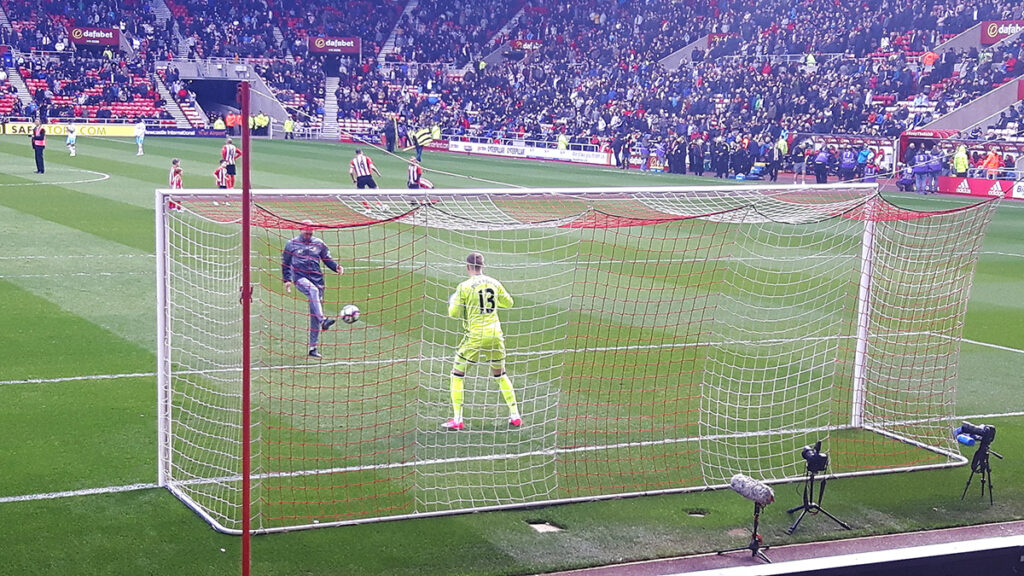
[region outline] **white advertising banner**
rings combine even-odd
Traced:
[[[513,146],[485,143],[464,142],[452,140],[448,144],[449,151],[465,153],[518,158],[549,160],[607,166],[612,165],[611,153],[601,152],[535,147],[529,146]]]

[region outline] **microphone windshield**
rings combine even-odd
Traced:
[[[737,474],[732,477],[730,484],[731,489],[745,498],[765,507],[774,501],[774,492],[771,487],[761,482],[743,474]]]

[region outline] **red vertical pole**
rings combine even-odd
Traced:
[[[250,84],[246,81],[242,81],[239,92],[242,120],[241,124],[242,144],[242,195],[241,282],[242,333],[241,400],[241,488],[242,494],[241,519],[242,533],[241,556],[241,576],[250,576],[251,540],[251,447],[250,358],[251,354],[250,347],[251,276],[250,269],[250,217],[251,197],[250,168],[252,160],[249,122],[250,114]]]

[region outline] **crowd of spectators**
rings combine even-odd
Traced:
[[[343,37],[359,37],[362,42],[361,50],[364,56],[373,57],[378,54],[394,28],[399,16],[407,3],[401,0],[358,0],[344,3],[343,7],[329,0],[271,0],[274,17],[284,37],[284,44],[293,55],[306,54],[307,38],[320,36]]]
[[[305,122],[313,120],[319,121],[324,113],[323,109],[325,85],[324,56],[310,56],[308,57],[295,57],[294,61],[280,60],[268,60],[255,66],[256,72],[264,79],[274,92],[277,98],[293,116],[297,116]]]
[[[145,4],[137,11],[132,19],[128,22],[125,30],[129,35],[133,52],[139,58],[152,65],[156,60],[168,60],[174,58],[179,51],[179,43],[174,19],[169,19],[162,23],[158,21],[149,4]]]
[[[189,57],[255,57],[264,62],[258,70],[282,101],[301,116],[321,116],[325,96],[338,101],[338,118],[374,121],[397,115],[411,125],[438,125],[457,135],[551,141],[565,135],[573,142],[609,141],[618,134],[635,134],[654,148],[680,136],[702,142],[768,140],[796,132],[847,133],[892,136],[930,120],[1021,74],[1024,42],[988,49],[934,51],[937,44],[984,19],[1024,19],[1024,5],[1003,0],[923,0],[828,0],[582,0],[565,4],[541,0],[422,0],[405,14],[402,0],[346,2],[344,10],[325,0],[227,0],[167,0],[174,18],[162,26],[142,0],[1,0],[13,22],[31,22],[10,32],[16,45],[49,46],[61,42],[65,23],[119,28],[129,33],[139,57],[120,66],[144,65],[177,53],[177,32],[185,36]],[[306,39],[317,35],[362,37],[364,61],[341,58],[338,88],[332,95],[324,95],[325,58],[306,54]],[[530,42],[497,65],[486,66],[479,60],[492,46],[512,39]],[[663,58],[707,33],[715,39],[708,53],[696,52],[681,62]],[[100,93],[109,103],[132,97],[134,90],[112,80]],[[379,68],[373,57],[393,32],[396,44],[389,63]],[[443,64],[472,65],[460,81]],[[999,130],[1021,125],[1013,119]],[[508,23],[509,34],[496,35]]]
[[[1015,106],[1011,106],[1001,113],[995,123],[989,126],[985,135],[986,139],[991,140],[1006,138],[1013,139],[1017,139],[1024,138],[1024,101]],[[980,129],[978,134],[974,135],[973,139],[980,139]]]
[[[740,54],[699,59],[678,69],[664,69],[656,59],[706,30],[706,22],[678,20],[662,15],[685,4],[659,1],[610,3],[595,1],[552,6],[528,5],[512,34],[537,41],[539,47],[499,66],[475,67],[458,86],[426,87],[421,74],[405,76],[424,94],[437,96],[426,108],[427,118],[458,134],[555,140],[561,132],[586,140],[595,134],[607,138],[620,131],[636,131],[657,139],[673,134],[699,135],[706,140],[720,135],[730,140],[753,136],[773,138],[785,132],[844,132],[891,136],[927,122],[1020,73],[1020,44],[989,51],[945,52],[926,66],[921,60],[940,39],[984,17],[1012,16],[1023,8],[993,1],[954,6],[933,2],[922,15],[906,2],[873,12],[868,1],[854,9],[839,3],[802,3],[778,17],[763,7],[723,2],[708,14],[721,10],[711,30],[719,34],[736,34],[743,46],[766,41],[772,50],[740,50]],[[803,35],[818,36],[821,28],[807,13],[832,21],[824,30],[870,18],[867,34],[878,41],[860,41],[857,34],[833,35],[845,44],[826,47],[845,54],[798,60],[770,57],[773,52],[816,49]],[[906,33],[906,27],[923,23],[940,30],[929,35]],[[781,47],[763,39],[781,35],[788,30],[787,43]]]
[[[33,112],[45,118],[84,118],[141,117],[157,119],[168,119],[172,118],[165,108],[166,104],[156,91],[154,80],[144,62],[72,56],[66,58],[22,57],[15,64],[29,89],[33,104]]]
[[[485,48],[496,34],[523,5],[522,0],[496,0],[492,2],[478,2],[471,0],[422,0],[410,11],[402,16],[395,28],[395,51],[386,56],[393,61],[435,63],[440,62],[449,63],[460,68],[481,57]]]
[[[167,3],[176,21],[179,33],[185,38],[189,58],[233,57],[252,58],[284,58],[287,53],[275,35],[275,27],[272,10],[264,0],[233,0],[225,2],[213,2],[206,0],[168,0]]]
[[[64,0],[2,0],[1,4],[11,24],[11,30],[0,30],[0,43],[10,45],[23,52],[40,51],[65,51],[71,48],[67,29],[71,26],[117,29],[123,32],[131,29],[135,20],[149,9],[148,3],[143,0],[82,0],[69,2]]]

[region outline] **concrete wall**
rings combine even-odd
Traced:
[[[944,43],[941,44],[935,48],[935,52],[940,53],[954,49],[967,50],[973,46],[981,50],[981,23],[979,23]]]
[[[672,53],[659,61],[662,66],[669,70],[678,70],[683,62],[687,63],[691,62],[691,54],[695,48],[699,48],[706,53],[709,46],[709,35],[705,35],[683,48]]]
[[[273,96],[269,87],[262,78],[253,69],[251,65],[244,62],[223,59],[207,59],[203,60],[186,60],[158,61],[157,66],[172,66],[177,67],[180,77],[184,80],[203,81],[201,80],[240,81],[245,80],[251,82],[251,107],[253,111],[262,111],[279,123],[283,123],[289,116],[283,105]]]
[[[920,128],[925,129],[939,129],[966,130],[983,120],[1020,101],[1024,95],[1024,79],[1015,79],[995,89],[966,105]]]

